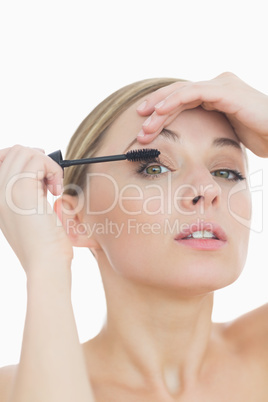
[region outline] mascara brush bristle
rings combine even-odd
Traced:
[[[140,149],[138,150],[134,150],[130,151],[125,154],[128,161],[137,162],[137,161],[148,160],[156,158],[160,155],[160,151],[159,151],[156,149]]]

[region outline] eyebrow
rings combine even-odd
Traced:
[[[163,128],[161,132],[160,132],[158,136],[161,136],[173,141],[176,142],[180,140],[180,135],[171,130],[164,128]],[[137,143],[140,144],[137,139],[136,137],[127,147],[124,153],[126,153],[128,149],[132,146]]]
[[[230,146],[240,150],[241,152],[242,150],[242,149],[239,143],[236,141],[235,140],[224,137],[220,138],[215,138],[212,143],[213,146],[218,147]]]
[[[219,148],[224,147],[230,147],[235,148],[241,151],[242,153],[242,148],[238,142],[232,139],[224,137],[216,137],[212,142],[212,146],[215,147]],[[157,135],[160,136],[164,137],[169,140],[176,142],[180,141],[181,136],[177,133],[172,130],[166,128],[162,128],[164,129]],[[137,143],[139,143],[136,137],[128,146],[124,152],[124,153],[133,145]]]

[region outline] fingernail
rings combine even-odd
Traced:
[[[151,123],[152,117],[151,116],[147,119],[146,120],[143,124],[143,126],[147,126]]]
[[[142,111],[146,108],[147,104],[147,101],[144,101],[144,102],[140,104],[137,108],[138,111]]]
[[[144,138],[145,134],[143,130],[140,130],[140,131],[137,136],[138,137],[142,138],[143,136]]]
[[[155,108],[160,108],[165,104],[165,100],[162,101],[155,105]]]

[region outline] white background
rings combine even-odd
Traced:
[[[268,94],[268,34],[266,0],[184,1],[167,0],[103,1],[64,0],[29,1],[1,1],[0,10],[0,39],[1,43],[0,78],[0,149],[18,143],[30,146],[44,148],[47,153],[60,149],[64,152],[70,137],[81,121],[97,103],[119,87],[140,79],[165,76],[196,80],[210,79],[224,71],[231,71],[254,87]],[[250,155],[250,170],[252,174],[253,203],[255,210],[248,261],[242,276],[234,285],[217,292],[213,317],[215,321],[229,320],[267,302],[267,272],[268,216],[262,205],[267,205],[267,191],[262,187],[268,176],[268,161]],[[24,272],[2,234],[0,240],[1,259],[0,270],[0,366],[18,362],[26,308],[26,281]],[[84,341],[92,337],[99,331],[105,316],[105,302],[101,282],[96,264],[88,251],[76,249],[73,267],[73,301],[80,339]]]

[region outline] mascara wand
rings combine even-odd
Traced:
[[[160,155],[160,151],[156,149],[139,149],[130,151],[125,154],[114,155],[97,157],[81,159],[67,160],[63,160],[61,151],[59,150],[52,153],[48,155],[50,157],[56,162],[64,169],[66,167],[77,165],[96,163],[126,160],[134,162],[145,160],[152,160],[156,158]]]

